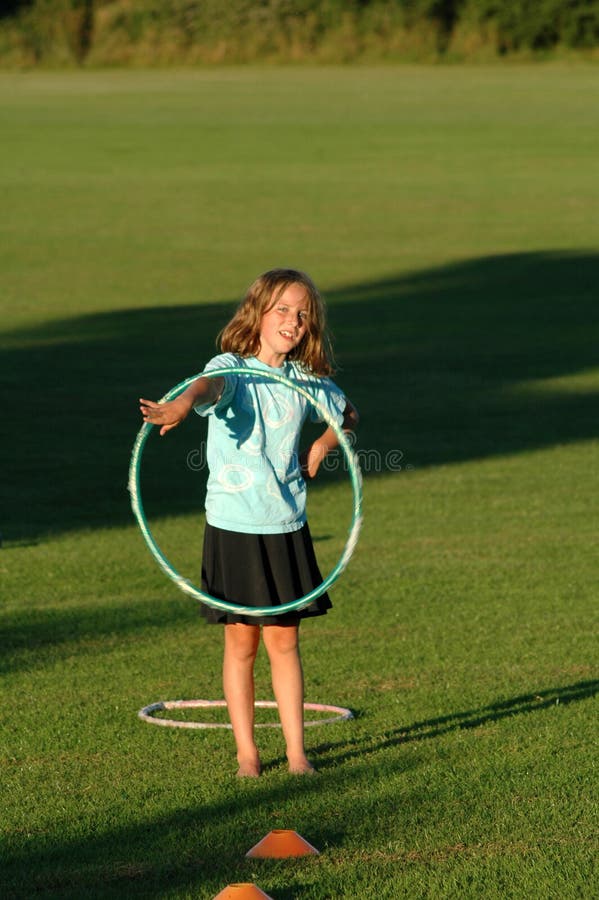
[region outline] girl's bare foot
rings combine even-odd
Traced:
[[[239,767],[237,773],[237,777],[248,777],[255,778],[259,777],[261,771],[260,758],[254,757],[244,759],[238,757]]]
[[[290,774],[307,775],[311,775],[316,774],[316,770],[310,761],[305,756],[298,759],[289,759],[289,770]]]

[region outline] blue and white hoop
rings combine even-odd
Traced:
[[[362,482],[359,463],[346,435],[324,406],[314,398],[306,387],[278,373],[247,367],[223,367],[194,375],[175,386],[162,397],[159,403],[164,403],[174,399],[199,377],[209,378],[233,374],[259,377],[262,381],[266,378],[282,384],[301,395],[314,407],[325,422],[335,433],[347,462],[353,493],[353,514],[345,546],[336,565],[322,583],[301,598],[276,606],[254,607],[242,606],[219,599],[205,593],[186,578],[179,574],[166,557],[155,540],[146,519],[141,496],[140,477],[141,460],[145,443],[154,426],[145,422],[136,437],[130,461],[128,487],[130,493],[132,509],[147,546],[162,570],[184,593],[209,606],[222,611],[252,616],[265,616],[301,610],[308,606],[334,583],[345,569],[355,549],[362,524]]]

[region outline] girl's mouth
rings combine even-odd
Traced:
[[[279,334],[288,340],[293,340],[295,339],[295,335],[291,332],[286,330],[280,330]]]

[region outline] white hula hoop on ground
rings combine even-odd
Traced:
[[[192,708],[221,708],[227,705],[225,700],[213,700],[198,699],[190,700],[162,701],[146,706],[137,713],[139,718],[149,723],[161,726],[194,729],[231,729],[232,725],[228,723],[195,722],[155,717],[153,713],[166,710]],[[341,721],[352,719],[353,715],[350,709],[332,705],[313,703],[303,703],[304,710],[310,711],[335,713],[332,717],[304,721],[304,726],[314,726],[335,723]],[[255,701],[255,708],[276,708],[277,704],[273,701]],[[270,727],[281,728],[280,722],[271,723],[256,723],[255,727]]]

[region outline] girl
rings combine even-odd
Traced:
[[[180,424],[192,410],[209,418],[207,458],[209,467],[201,589],[213,596],[245,606],[273,606],[273,615],[259,617],[228,614],[202,605],[202,613],[210,623],[224,623],[224,691],[236,743],[239,776],[257,777],[260,773],[260,759],[254,739],[254,665],[261,633],[271,666],[273,688],[278,707],[290,771],[301,775],[315,771],[305,754],[303,727],[303,675],[299,647],[299,623],[303,617],[323,615],[332,606],[326,593],[302,611],[276,615],[276,606],[297,599],[322,583],[305,514],[305,479],[313,479],[326,455],[339,444],[330,426],[298,457],[298,446],[302,425],[308,415],[319,422],[311,405],[301,395],[265,377],[231,375],[209,378],[199,377],[175,400],[162,404],[140,399],[143,421],[160,426],[160,436]],[[324,305],[311,279],[303,272],[277,268],[260,276],[251,286],[231,321],[219,335],[222,353],[211,360],[204,371],[225,366],[246,366],[274,372],[302,382],[345,430],[353,430],[359,418],[355,409],[328,377],[332,372],[332,355],[326,329]]]

